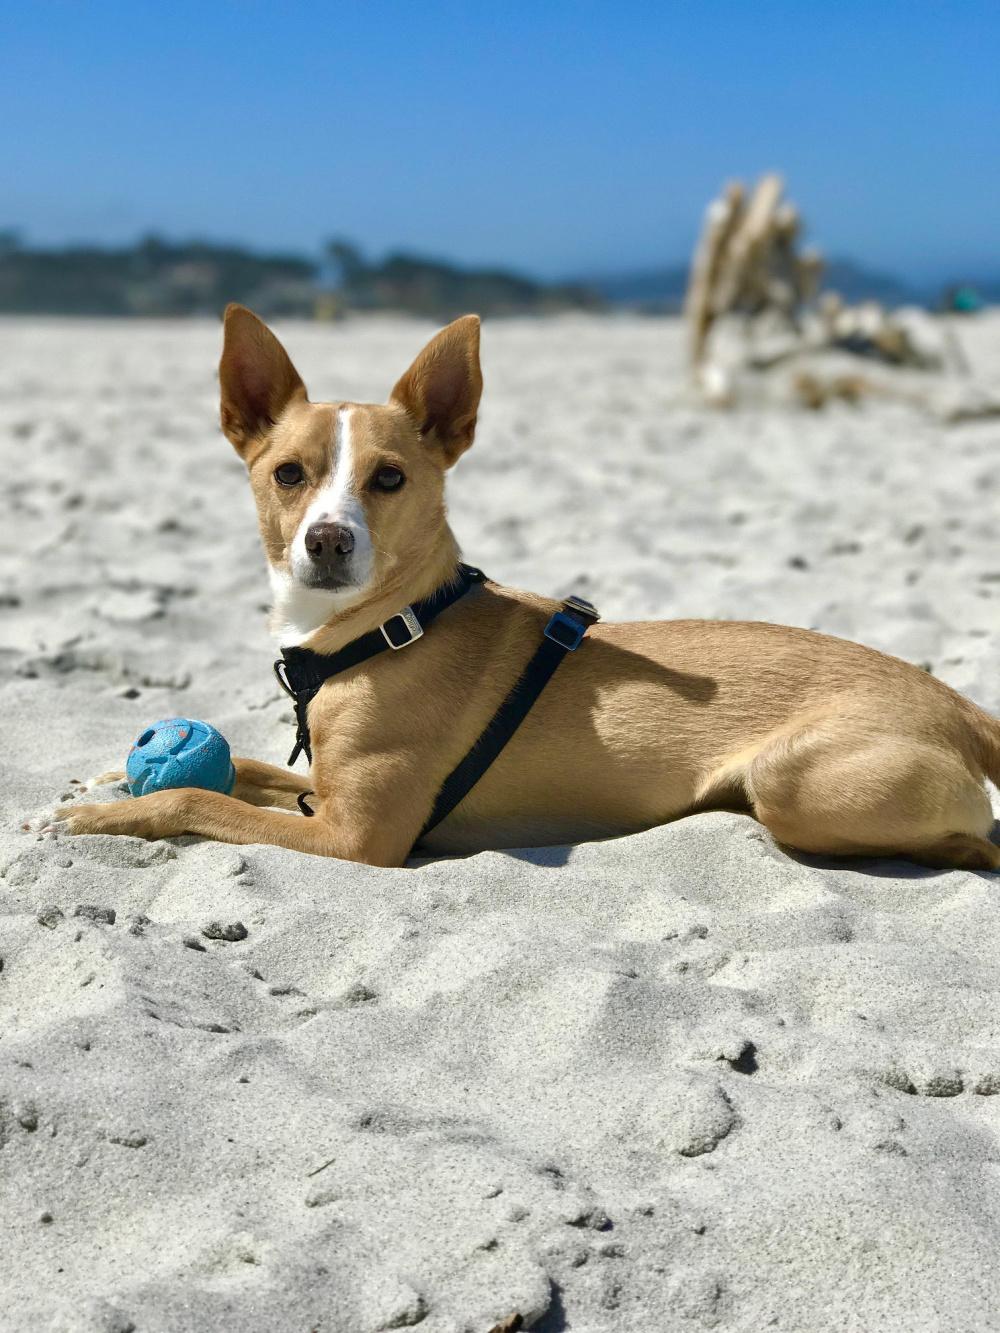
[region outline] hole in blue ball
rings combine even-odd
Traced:
[[[155,733],[153,729],[149,729],[142,734],[137,740],[136,745],[140,747],[145,746],[153,737]]]

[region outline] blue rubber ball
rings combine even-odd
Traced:
[[[144,729],[132,745],[126,764],[126,777],[131,795],[139,796],[162,790],[189,787],[230,793],[236,780],[227,740],[213,727],[203,721],[176,717],[159,721]]]

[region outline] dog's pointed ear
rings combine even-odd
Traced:
[[[429,342],[392,390],[390,400],[400,404],[420,432],[442,448],[446,466],[451,466],[473,441],[482,386],[479,356],[480,322],[477,315],[466,315],[448,325]]]
[[[230,303],[224,314],[224,346],[219,368],[221,395],[221,420],[223,432],[241,455],[250,443],[269,429],[278,419],[294,396],[306,397],[305,386],[280,342],[265,324],[246,307]]]

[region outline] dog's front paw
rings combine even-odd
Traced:
[[[179,792],[166,791],[138,798],[91,804],[73,804],[59,807],[41,829],[41,833],[62,833],[74,835],[122,835],[154,839],[178,835],[183,832],[184,819],[183,804]]]
[[[44,833],[84,834],[124,832],[122,828],[115,826],[123,821],[114,819],[116,802],[107,804],[72,804],[59,807],[43,822],[40,831]]]

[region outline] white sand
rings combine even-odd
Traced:
[[[539,1330],[1000,1330],[1000,951],[996,876],[925,871],[901,862],[831,865],[791,860],[748,817],[706,814],[618,842],[377,870],[267,848],[38,836],[19,829],[92,773],[117,765],[143,723],[178,712],[213,720],[241,752],[282,763],[291,742],[290,713],[270,674],[264,567],[241,465],[216,429],[214,324],[0,323],[0,690],[3,724],[0,849],[0,1326],[5,1330],[373,1330],[406,1326],[477,1333],[516,1311]],[[682,393],[679,328],[663,321],[571,319],[486,326],[486,395],[479,442],[452,479],[452,516],[467,555],[503,582],[593,597],[608,618],[690,615],[776,619],[851,636],[920,662],[1000,714],[999,422],[944,427],[901,406],[709,416]],[[393,321],[280,329],[316,397],[382,398],[430,329]],[[967,325],[967,347],[987,381],[1000,369],[1000,316]],[[211,921],[247,925],[240,943],[204,938]],[[73,914],[80,904],[115,909],[115,924]]]

